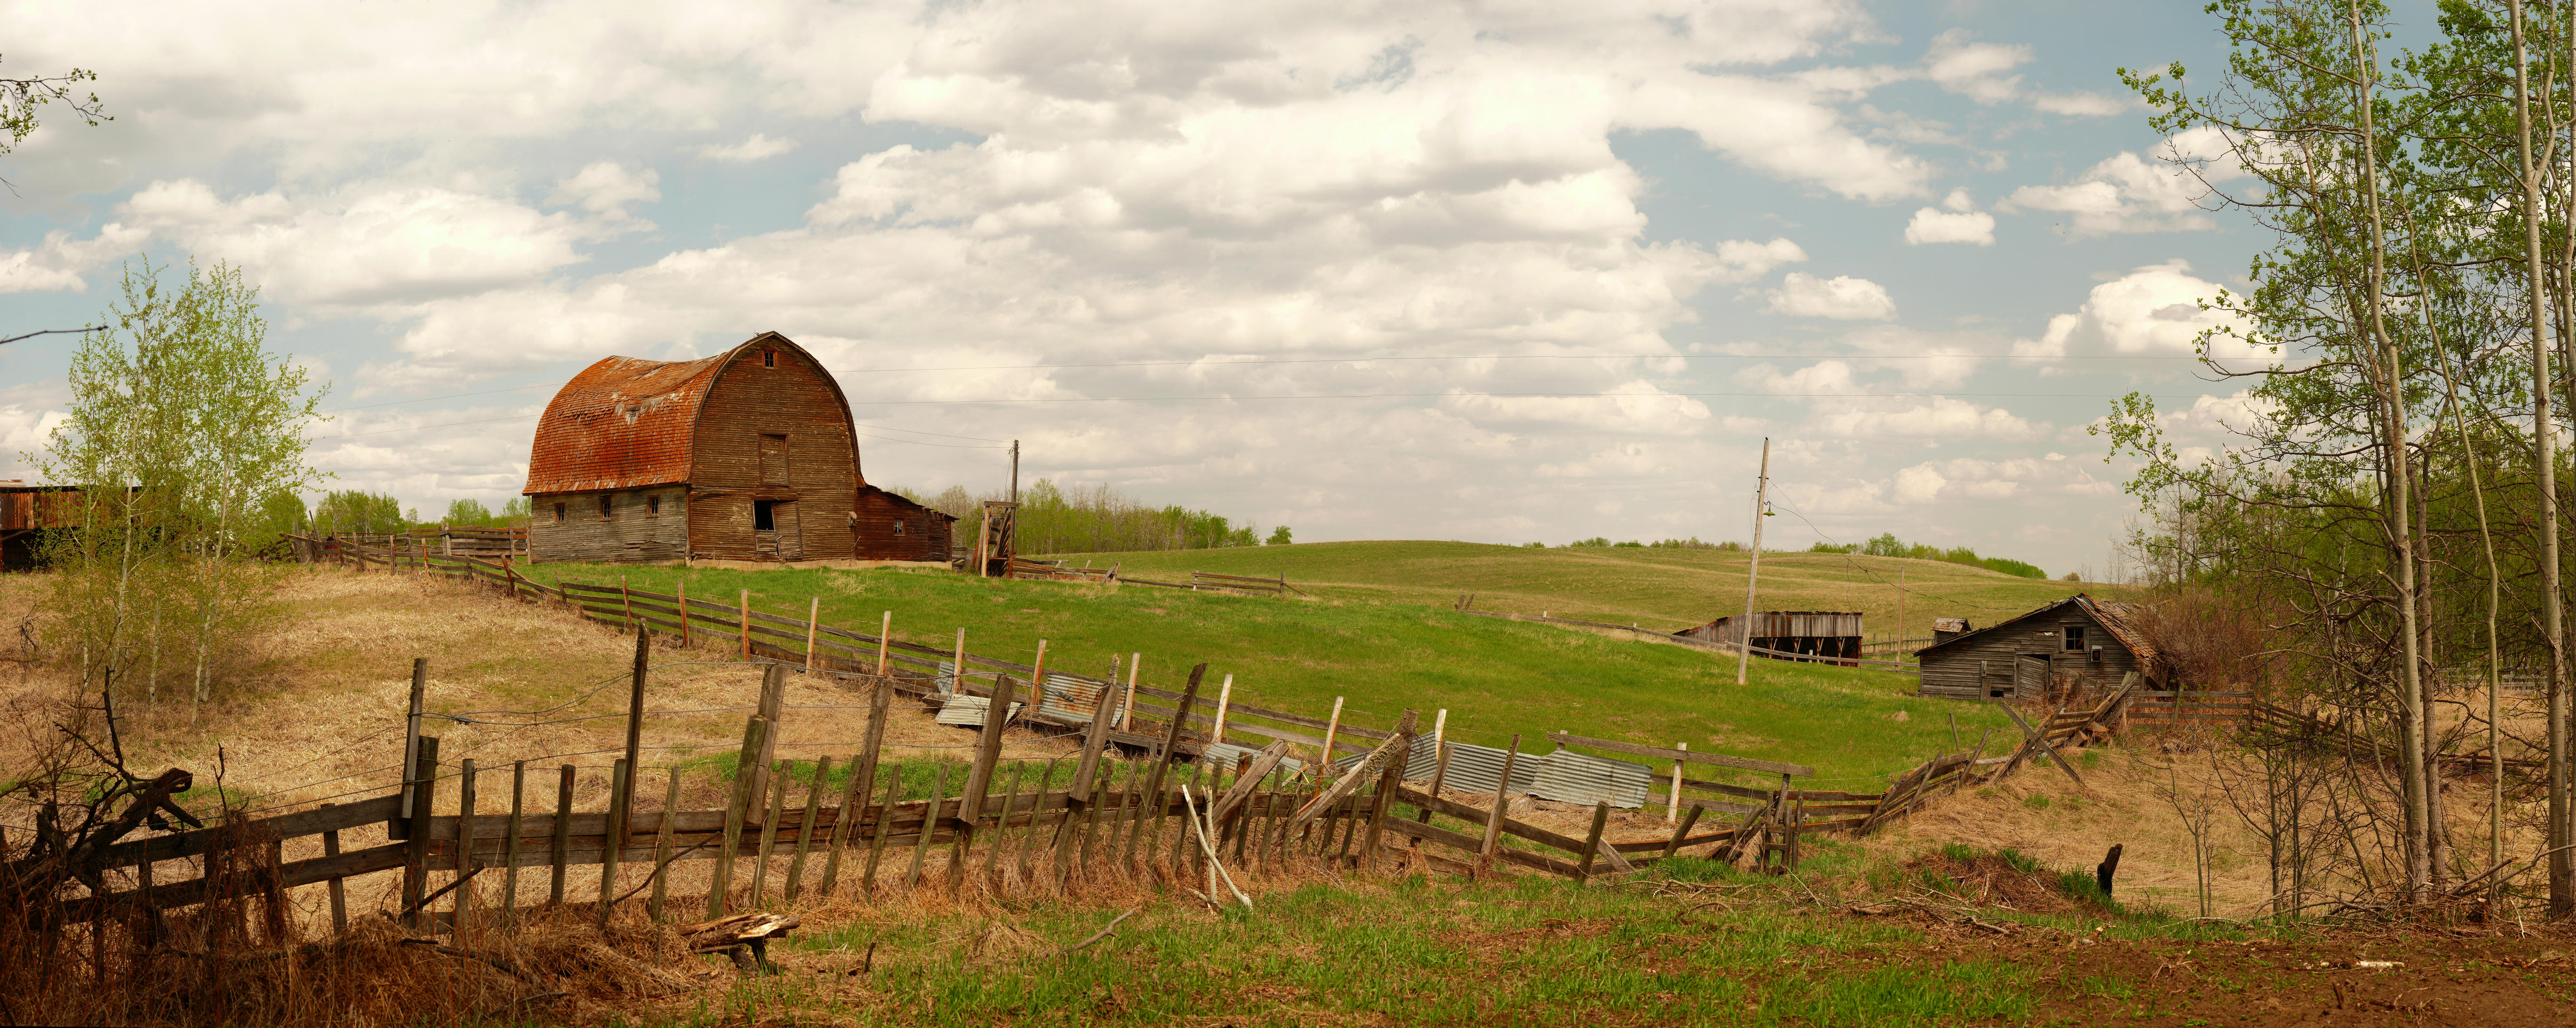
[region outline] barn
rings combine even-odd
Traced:
[[[524,494],[531,500],[530,555],[536,561],[612,562],[882,560],[947,561],[953,518],[863,481],[851,410],[835,379],[813,356],[779,333],[765,332],[719,355],[680,363],[609,356],[579,373],[556,394],[537,424]]]
[[[1917,651],[1921,669],[1920,695],[1980,699],[2053,699],[2097,693],[2119,682],[2127,672],[2136,671],[2151,683],[2168,679],[2165,663],[2125,616],[2129,605],[2103,602],[2080,593],[1986,628],[1962,631]]]

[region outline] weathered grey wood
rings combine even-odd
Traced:
[[[784,811],[785,798],[791,782],[793,761],[781,760],[771,769],[773,776],[770,801],[760,830],[758,852],[751,880],[746,909],[756,910],[765,905],[765,884],[775,847],[779,827]]]
[[[549,897],[550,905],[559,906],[565,902],[566,882],[571,833],[571,812],[575,787],[576,770],[573,764],[560,765],[557,796],[550,851],[552,863]]]
[[[1687,837],[1690,830],[1702,814],[1702,808],[1694,806],[1685,811],[1670,839],[1665,845],[1662,852],[1663,857],[1670,858],[1676,855]]]
[[[1315,816],[1320,809],[1354,792],[1364,779],[1382,769],[1390,758],[1390,753],[1401,753],[1402,745],[1412,738],[1417,718],[1416,712],[1408,708],[1400,716],[1396,733],[1380,743],[1365,760],[1354,766],[1307,804],[1292,819],[1290,827],[1295,828]],[[1396,769],[1400,775],[1401,764]]]
[[[1098,791],[1093,787],[1101,751],[1107,739],[1106,712],[1110,696],[1109,690],[1104,689],[1094,709],[1090,728],[1086,733],[1081,752],[1068,793],[1078,798],[1077,803],[1067,809],[1066,830],[1057,832],[1050,874],[1060,881],[1071,874],[1076,832],[1069,830],[1078,816],[1086,829],[1091,821],[1092,807],[1099,799]]]
[[[517,894],[524,828],[526,761],[513,762],[511,807],[505,830],[506,834],[503,848],[505,865],[502,892],[502,916],[505,922],[515,928],[517,921]]]
[[[640,628],[635,632],[636,644],[632,663],[630,697],[623,756],[627,773],[626,782],[613,794],[612,809],[621,833],[629,831],[636,783],[641,771],[639,746],[649,663],[649,650],[652,634],[649,628]],[[632,839],[622,834],[617,843],[622,847]]]
[[[1170,765],[1175,755],[1185,727],[1185,717],[1176,717],[1168,724],[1164,740],[1154,755],[1154,763],[1147,782],[1146,790],[1148,794],[1161,795],[1164,791]],[[1185,690],[1177,699],[1178,709],[1185,715],[1195,704],[1208,665],[1201,663],[1191,669]],[[1164,814],[1158,808],[1155,828],[1158,839]]]
[[[600,894],[596,914],[598,924],[605,927],[618,892],[620,858],[629,839],[624,811],[619,801],[631,788],[632,767],[621,757],[612,763],[609,823],[604,835],[606,840],[600,878]]]
[[[1029,881],[1034,874],[1033,859],[1036,843],[1041,833],[1038,813],[1043,807],[1033,805],[1026,830],[1022,837],[1016,863],[1018,876],[1023,881]],[[1047,762],[1037,786],[1042,797],[1051,783],[1053,774],[1062,758],[1052,758]]]
[[[339,876],[328,879],[328,892],[335,934],[345,934],[348,929],[344,882]],[[325,857],[336,857],[342,854],[337,830],[326,830],[322,834]],[[146,875],[150,866],[148,862],[141,865]],[[325,807],[333,805],[326,803]]]
[[[1807,766],[1662,747],[1649,746],[1578,736],[1559,731],[1546,734],[1549,741],[1562,746],[1577,746],[1670,760],[1711,764],[1770,773],[1814,777],[1814,769]]]
[[[677,766],[670,768],[667,776],[666,797],[654,851],[655,866],[651,878],[651,895],[648,901],[647,913],[649,920],[662,922],[666,899],[668,879],[668,867],[674,856],[674,831],[680,795],[682,770]]]
[[[459,854],[455,896],[451,910],[451,928],[460,944],[470,940],[473,886],[465,880],[474,873],[474,844],[479,801],[478,790],[478,763],[473,757],[460,761],[460,790],[458,824]]]
[[[853,841],[853,825],[859,821],[859,811],[866,798],[862,791],[857,758],[853,757],[841,801],[833,816],[833,826],[827,843],[825,864],[819,889],[827,897],[835,894],[837,879],[844,851]]]
[[[351,829],[390,820],[388,837],[407,840],[406,825],[399,816],[403,798],[399,793],[345,804],[327,804],[317,808],[248,822],[248,835],[289,840],[326,831]],[[100,848],[93,859],[99,868],[110,869],[129,866],[148,860],[157,862],[199,857],[238,826],[228,824],[200,829],[125,841]]]
[[[1385,824],[1386,830],[1472,853],[1479,843],[1476,839],[1450,830],[1403,819],[1392,819]],[[1579,878],[1579,873],[1573,864],[1509,847],[1499,847],[1494,854],[1494,859],[1570,878]],[[1350,835],[1346,832],[1344,839],[1346,849]],[[1357,818],[1345,818],[1346,823],[1355,822]]]
[[[1012,819],[1019,797],[1019,789],[1026,778],[1027,761],[1015,761],[1012,765],[1012,777],[1002,802],[1002,808],[995,822],[990,845],[986,846],[984,873],[987,879],[998,884],[1001,876],[1001,854],[1008,844]]]
[[[891,815],[902,793],[902,769],[899,763],[887,784],[886,797],[871,828],[869,850],[862,879],[863,888],[872,893],[876,887],[876,878],[889,833]]]
[[[827,785],[831,758],[827,755],[816,760],[814,772],[815,778],[810,787],[789,869],[783,897],[785,902],[793,904],[800,895],[804,867],[811,845],[813,834],[810,828],[816,824],[822,796]]]
[[[409,837],[402,896],[406,927],[417,929],[422,920],[419,908],[426,895],[429,840],[427,831],[411,831]],[[415,763],[410,772],[412,803],[410,820],[419,820],[434,812],[439,742],[435,737],[422,736],[417,740]]]
[[[1591,876],[1596,856],[1602,852],[1601,842],[1606,826],[1609,809],[1606,801],[1597,803],[1578,864],[1578,878],[1588,880]]]
[[[1496,792],[1486,815],[1484,830],[1481,841],[1476,851],[1478,858],[1476,874],[1480,877],[1488,871],[1509,806],[1511,774],[1515,768],[1521,736],[1516,733],[1505,753],[1504,761]]]
[[[996,694],[988,702],[967,780],[960,791],[961,820],[959,829],[961,844],[949,871],[952,886],[962,883],[965,859],[964,845],[970,843],[988,797],[993,772],[998,766],[1004,727],[1009,718],[1011,704],[1015,691],[1015,683],[1005,677],[997,681]],[[1042,683],[1031,691],[1033,699],[1043,698]]]
[[[1285,760],[1290,749],[1285,741],[1271,743],[1252,758],[1249,767],[1240,772],[1233,786],[1211,806],[1210,818],[1222,830],[1231,820],[1248,798],[1258,790],[1262,779]]]
[[[942,805],[949,765],[942,763],[938,767],[926,806],[922,829],[919,833],[906,876],[906,888],[918,889],[927,854]]]
[[[2080,787],[2083,783],[2081,777],[2056,749],[2048,743],[2044,736],[2030,726],[2020,713],[2009,705],[2004,705],[2003,709],[2025,733],[2028,745],[2045,754]]]
[[[239,895],[266,889],[272,880],[268,868],[254,867],[209,881],[201,878],[117,892],[65,904],[62,913],[64,923],[82,923],[97,918],[101,913],[122,910],[146,900],[161,910],[203,903],[208,896]],[[279,864],[274,881],[279,888],[289,888],[405,867],[412,847],[408,839],[370,848]]]
[[[770,723],[755,714],[747,719],[743,740],[737,754],[735,781],[729,793],[723,828],[722,858],[713,872],[706,912],[711,919],[727,916],[727,905],[733,871],[739,851],[740,837],[750,807],[759,797],[751,791],[759,781],[752,764],[763,750]]]
[[[1402,786],[1403,769],[1410,756],[1406,753],[1412,738],[1409,732],[1400,731],[1397,737],[1388,741],[1387,746],[1394,747],[1394,752],[1381,771],[1374,802],[1371,806],[1367,835],[1362,844],[1361,866],[1365,869],[1374,867],[1380,842],[1380,838],[1390,805],[1396,793]],[[1414,711],[1407,709],[1400,724],[1410,728]],[[1385,755],[1387,751],[1382,746],[1379,755]],[[1376,756],[1366,763],[1376,763]]]

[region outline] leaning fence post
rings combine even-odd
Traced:
[[[888,779],[885,796],[871,830],[868,855],[862,875],[862,888],[872,894],[876,887],[876,879],[894,812],[903,790],[903,768],[899,762],[895,767],[895,773]]]
[[[940,763],[937,768],[932,789],[924,805],[922,817],[906,879],[906,888],[915,889],[919,887],[927,852],[935,832],[949,769],[948,764]]]
[[[516,926],[516,899],[522,843],[526,761],[514,761],[512,772],[512,798],[504,845],[504,879],[502,889],[502,918],[505,924]]]
[[[1360,858],[1362,869],[1374,869],[1384,821],[1396,791],[1402,783],[1405,765],[1409,761],[1410,737],[1406,737],[1396,751],[1392,753],[1380,777]]]
[[[877,676],[874,681],[869,710],[868,725],[860,751],[854,761],[851,781],[840,819],[854,830],[874,789],[880,761],[880,752],[893,698],[893,680],[885,676]],[[841,847],[837,840],[849,837],[843,829],[836,827],[833,854],[827,861],[823,889],[828,894],[833,890]],[[867,884],[873,888],[874,855],[870,859],[871,869]]]
[[[772,769],[774,780],[768,812],[762,824],[757,847],[757,855],[746,906],[747,911],[758,909],[764,904],[764,887],[784,810],[785,796],[792,782],[793,760],[780,760]]]
[[[565,900],[567,870],[570,862],[570,824],[576,780],[575,765],[565,764],[560,766],[556,810],[553,823],[550,856],[552,866],[549,899],[550,905],[560,906]]]
[[[809,854],[820,809],[820,802],[827,784],[832,759],[827,754],[814,763],[814,776],[798,828],[796,842],[783,891],[783,901],[792,904],[799,896],[806,859]]]
[[[969,775],[960,794],[960,820],[954,836],[957,841],[949,874],[952,886],[963,883],[965,851],[972,845],[1003,743],[1003,726],[1007,722],[1014,693],[1014,683],[1006,676],[997,676],[996,687],[988,705]]]
[[[1522,737],[1515,733],[1506,754],[1500,778],[1479,847],[1475,876],[1482,877],[1489,873],[1503,823],[1507,815],[1510,792],[1510,781],[1518,754],[1517,749]]]
[[[763,748],[770,724],[756,715],[747,720],[743,740],[737,755],[735,780],[726,811],[719,860],[714,870],[707,908],[708,918],[724,917],[726,913],[726,903],[745,819],[745,812],[757,796],[752,792],[758,780],[751,768]]]
[[[1609,808],[1606,800],[1597,802],[1584,846],[1584,850],[1577,868],[1576,880],[1588,882],[1592,876],[1592,868],[1599,852],[1606,827]]]
[[[452,905],[451,926],[455,937],[460,944],[467,944],[473,888],[469,880],[474,871],[474,844],[478,798],[478,765],[472,757],[460,761],[460,800],[455,867],[456,895]],[[426,558],[426,541],[422,542],[424,562]]]
[[[428,658],[415,658],[409,695],[403,768],[407,773],[417,765],[419,758]],[[396,840],[409,838],[413,811],[415,788],[413,782],[407,777],[403,785],[400,815],[401,821],[391,827],[400,829],[404,834],[395,836]]]

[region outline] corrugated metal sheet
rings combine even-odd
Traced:
[[[1496,788],[1506,753],[1505,749],[1450,742],[1451,763],[1442,788],[1489,793]],[[1436,758],[1427,738],[1409,754],[1405,771],[1406,780],[1428,782],[1437,772]],[[1530,794],[1545,757],[1523,752],[1514,763],[1512,774],[1512,791],[1516,794]],[[1337,773],[1365,760],[1365,754],[1346,754],[1332,762]]]
[[[935,717],[936,724],[964,727],[981,727],[991,702],[989,697],[966,694],[956,694],[948,698]],[[1025,703],[1014,701],[1007,716],[1017,718],[1026,707]]]
[[[1628,809],[1643,806],[1650,790],[1652,771],[1644,765],[1590,756],[1561,748],[1546,756],[1541,763],[1531,793],[1542,799],[1587,805],[1607,801],[1613,806]]]
[[[1115,687],[1113,683],[1060,674],[1049,674],[1039,706],[1040,713],[1059,720],[1086,725],[1090,723],[1093,709],[1104,689]],[[1112,726],[1117,723],[1118,700],[1113,698],[1110,716]]]

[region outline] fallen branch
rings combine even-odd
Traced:
[[[541,986],[547,984],[537,980],[514,966],[498,958],[453,946],[434,939],[422,938],[405,938],[399,944],[424,947],[447,956],[483,963],[528,983]]]
[[[417,911],[425,909],[435,901],[468,882],[488,865],[476,865],[447,885],[402,908],[396,917],[405,917]]]
[[[1061,955],[1085,948],[1113,934],[1118,924],[1142,910],[1138,908],[1122,913],[1093,935],[1079,943],[1059,949],[1055,955]]]

